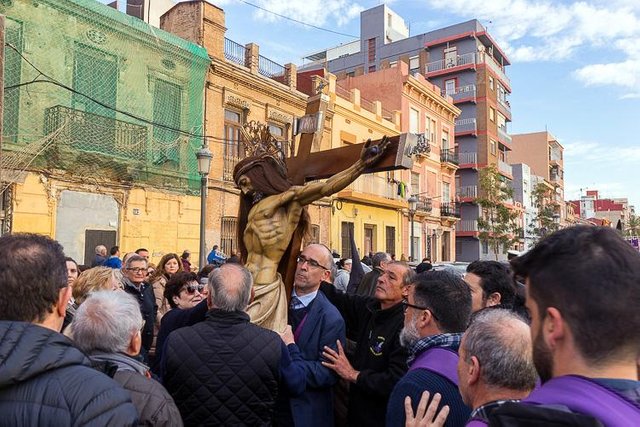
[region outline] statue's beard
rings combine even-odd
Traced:
[[[253,205],[257,204],[260,201],[265,197],[265,194],[261,192],[254,190],[252,190],[245,195],[245,199]]]

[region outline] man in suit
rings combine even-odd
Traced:
[[[301,396],[293,397],[282,395],[277,406],[277,425],[330,426],[334,425],[332,388],[338,378],[334,372],[321,364],[321,354],[324,346],[335,348],[338,340],[345,344],[345,323],[338,311],[319,290],[322,281],[329,281],[335,267],[330,250],[323,245],[313,244],[306,247],[298,258],[293,290],[288,315],[290,330],[282,335],[294,359],[303,364],[306,378],[306,390]]]

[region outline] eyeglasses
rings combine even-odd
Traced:
[[[197,290],[199,293],[203,293],[202,292],[205,287],[205,285],[199,284],[189,284],[191,285],[187,285],[182,289],[185,290],[188,294],[193,295]]]
[[[126,268],[126,270],[135,273],[133,274],[143,273],[144,275],[148,275],[148,269],[146,268],[139,268],[135,267],[133,268]]]
[[[404,310],[405,314],[408,309],[408,308],[412,308],[423,311],[428,309],[431,313],[431,314],[435,320],[438,320],[438,318],[435,314],[432,308],[428,307],[424,307],[412,304],[410,304],[407,300],[403,300],[401,303],[403,307],[403,312]]]
[[[319,268],[329,271],[329,269],[325,267],[315,260],[310,258],[308,258],[302,255],[301,255],[296,258],[298,264],[303,264],[306,262],[310,267]]]

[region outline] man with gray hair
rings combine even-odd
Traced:
[[[76,346],[87,354],[96,368],[110,376],[131,394],[134,405],[138,411],[140,425],[167,426],[183,426],[180,414],[172,398],[160,383],[149,377],[148,367],[134,358],[141,352],[141,326],[143,321],[138,302],[131,296],[123,292],[102,291],[91,294],[79,308],[72,324],[73,336]]]
[[[95,255],[94,259],[91,264],[91,267],[102,266],[105,262],[107,259],[107,248],[103,245],[99,245],[95,247]]]
[[[372,258],[372,271],[365,274],[360,284],[352,284],[347,290],[348,293],[369,297],[373,297],[376,291],[378,279],[383,272],[386,265],[392,261],[391,257],[388,253],[382,252],[376,252]]]
[[[299,395],[306,388],[303,370],[295,371],[299,365],[292,363],[287,349],[277,333],[252,324],[246,310],[252,296],[253,277],[246,268],[237,264],[225,264],[211,272],[209,279],[208,312],[205,321],[173,331],[167,339],[163,354],[163,382],[174,399],[186,425],[271,425],[276,399],[281,383],[291,396]]]
[[[462,339],[459,350],[458,372],[460,393],[465,404],[473,409],[468,425],[475,426],[487,425],[492,412],[506,402],[518,401],[528,396],[535,386],[537,375],[532,356],[532,344],[529,327],[521,317],[507,309],[489,308],[477,312]]]

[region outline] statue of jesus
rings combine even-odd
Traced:
[[[233,176],[236,184],[241,191],[238,219],[238,227],[239,247],[242,259],[253,277],[255,298],[247,310],[254,323],[278,332],[283,332],[287,324],[287,297],[279,265],[287,262],[282,258],[291,243],[295,232],[301,237],[307,234],[309,219],[306,206],[317,200],[340,191],[346,187],[362,174],[365,169],[376,163],[381,157],[389,142],[386,136],[379,145],[372,146],[369,140],[364,146],[359,159],[353,165],[323,182],[315,182],[300,186],[293,186],[287,176],[287,171],[283,160],[273,147],[241,160],[235,167]]]

